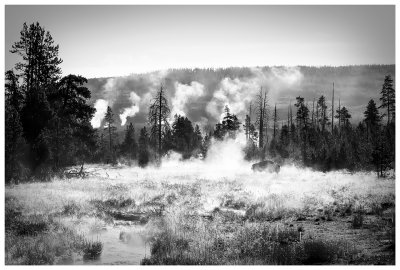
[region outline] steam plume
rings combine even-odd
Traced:
[[[196,99],[204,95],[204,85],[201,84],[195,81],[192,81],[190,85],[180,84],[182,83],[176,82],[175,83],[175,95],[171,101],[172,107],[171,115],[173,116],[176,114],[184,116],[186,116],[187,111],[188,107],[187,105],[192,104],[194,100],[192,99]]]
[[[101,123],[104,118],[107,111],[108,101],[107,101],[103,99],[98,99],[95,104],[94,106],[96,110],[94,116],[91,121],[91,124],[93,128],[99,128],[101,125]]]
[[[132,103],[132,106],[128,108],[125,108],[121,114],[119,115],[121,122],[121,126],[124,126],[127,120],[127,117],[132,117],[137,113],[139,112],[139,103],[141,99],[135,92],[131,92],[130,94],[130,98],[129,98]]]

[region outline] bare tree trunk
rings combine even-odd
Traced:
[[[110,156],[110,162],[114,162],[113,161],[112,158],[113,160],[112,145],[112,141],[111,128],[111,124],[110,122],[108,126],[109,132],[109,140]]]
[[[263,146],[263,123],[264,125],[263,120],[263,103],[262,88],[260,89],[259,104],[259,148],[261,149]]]
[[[332,121],[331,126],[332,124],[331,130],[333,135],[334,123],[334,81],[333,83],[333,88],[332,103]]]
[[[266,121],[264,124],[265,128],[265,133],[266,143],[268,143],[268,119],[266,113],[267,99],[266,101],[267,97],[267,93],[265,91],[264,95],[263,112],[263,119],[267,120]]]
[[[314,109],[315,97],[313,100],[312,114],[312,118],[311,125],[312,123],[312,128],[314,128]]]
[[[341,129],[341,113],[340,98],[339,100],[339,106],[338,119],[339,133],[340,135]]]
[[[319,108],[318,103],[317,101],[316,112],[316,124],[318,130],[319,127]]]
[[[58,170],[59,166],[59,119],[57,118],[56,135],[56,167]]]
[[[292,121],[293,116],[292,113],[291,101],[290,104],[290,129],[292,129],[293,122]],[[292,133],[292,130],[291,131]]]
[[[390,121],[390,106],[389,97],[389,93],[387,93],[387,109],[388,113],[387,120],[387,125],[389,125]]]
[[[273,137],[275,140],[276,130],[276,120],[277,122],[276,113],[276,105],[275,103],[274,116],[274,126]]]
[[[162,132],[162,128],[161,124],[162,120],[162,86],[161,86],[159,102],[160,103],[159,106],[159,150],[158,148],[159,154],[159,158],[161,161],[161,144]]]

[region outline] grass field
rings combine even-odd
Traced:
[[[288,165],[282,167],[280,173],[252,172],[248,163],[238,161],[224,164],[216,160],[181,162],[172,157],[159,168],[149,167],[145,169],[124,166],[86,165],[90,176],[86,178],[56,179],[46,183],[29,183],[6,187],[6,264],[68,264],[95,263],[100,257],[100,263],[185,264],[394,264],[394,232],[395,178],[379,179],[372,173],[349,173],[344,171],[323,173]],[[122,258],[131,256],[129,249],[136,250],[136,259]],[[111,244],[117,251],[118,259],[109,252]],[[128,241],[132,245],[118,245]]]

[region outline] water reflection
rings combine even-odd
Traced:
[[[85,219],[63,221],[69,223],[73,223],[76,229],[84,235],[88,241],[101,241],[103,245],[103,248],[100,256],[93,258],[75,254],[71,257],[60,260],[58,264],[90,265],[113,264],[126,264],[135,265],[139,264],[142,259],[150,255],[150,248],[146,241],[145,226],[134,224],[106,224],[99,219],[87,218]]]

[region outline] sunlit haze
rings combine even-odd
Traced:
[[[395,6],[6,6],[5,19],[5,29],[6,69],[11,69],[19,58],[9,52],[13,43],[18,40],[20,31],[24,22],[31,23],[37,21],[51,33],[56,43],[60,44],[60,56],[64,61],[61,66],[64,74],[79,74],[88,78],[118,76],[172,68],[285,65],[324,65],[395,64]]]

